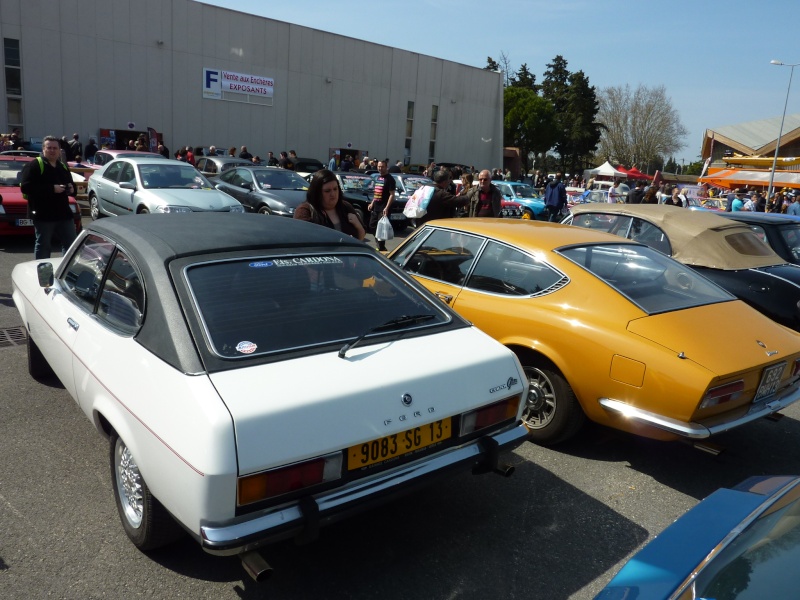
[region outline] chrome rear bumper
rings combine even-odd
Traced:
[[[452,448],[408,464],[355,481],[342,488],[327,491],[265,513],[257,513],[236,523],[216,526],[209,524],[200,527],[200,542],[204,550],[212,554],[229,555],[251,550],[272,542],[296,536],[313,537],[320,526],[325,525],[403,493],[435,477],[460,468],[476,467],[481,472],[497,469],[498,452],[511,450],[526,440],[528,432],[524,425],[518,424],[502,432],[477,439],[463,446]]]
[[[623,402],[607,398],[599,398],[599,403],[607,410],[633,420],[685,437],[693,439],[704,439],[716,434],[735,428],[750,422],[773,414],[800,400],[800,384],[796,383],[778,393],[769,400],[751,404],[749,408],[745,407],[734,416],[724,414],[701,423],[693,422],[684,422],[631,406]]]

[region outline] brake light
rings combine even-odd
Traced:
[[[744,383],[742,379],[734,382],[712,388],[707,392],[700,405],[701,409],[710,407],[725,403],[738,398],[741,393],[744,389]]]
[[[464,414],[461,420],[460,436],[464,436],[515,417],[519,406],[519,396],[513,396],[492,404]]]
[[[792,377],[796,376],[796,375],[800,374],[800,358],[799,358],[797,359],[796,359],[793,365],[792,373]]]
[[[244,477],[238,478],[237,505],[242,506],[307,488],[328,481],[340,478],[341,474],[342,457],[341,453],[338,453],[322,457]]]

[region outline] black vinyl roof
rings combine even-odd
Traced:
[[[295,248],[306,246],[333,245],[349,245],[359,248],[365,247],[362,242],[334,230],[294,219],[245,213],[241,214],[193,212],[163,215],[157,214],[133,215],[101,219],[90,224],[87,229],[109,236],[133,254],[141,254],[141,258],[161,262],[175,258],[200,254],[256,249]]]
[[[206,368],[185,320],[192,317],[183,311],[181,299],[187,293],[180,284],[176,287],[170,272],[170,263],[191,261],[196,256],[200,260],[214,259],[218,255],[270,251],[294,251],[307,248],[313,251],[350,250],[363,251],[369,248],[362,242],[329,228],[290,218],[249,214],[197,212],[193,213],[135,215],[105,218],[91,223],[86,229],[87,233],[95,233],[113,241],[125,251],[142,273],[146,296],[146,313],[145,320],[135,339],[159,358],[185,373],[200,373]]]

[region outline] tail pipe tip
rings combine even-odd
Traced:
[[[244,552],[240,554],[240,559],[245,570],[255,582],[263,582],[270,578],[273,572],[273,569],[258,551],[253,550]]]

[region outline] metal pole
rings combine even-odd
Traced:
[[[770,64],[781,66],[790,66],[790,77],[786,95],[785,103],[782,116],[777,139],[773,162],[770,174],[767,196],[767,202],[771,199],[772,195],[774,178],[777,162],[777,160],[785,117],[793,74],[793,70],[795,66],[800,63],[788,65],[776,60],[772,60]]]

